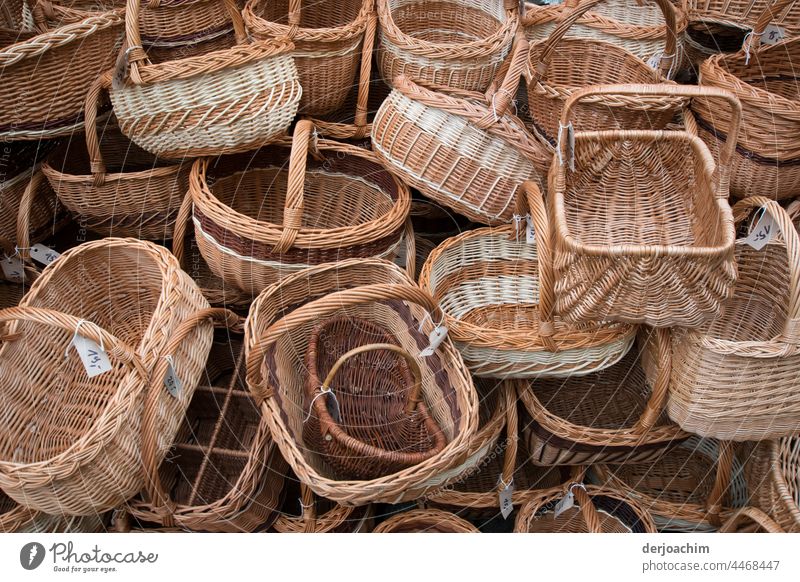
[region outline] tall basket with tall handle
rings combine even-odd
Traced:
[[[555,256],[555,311],[569,321],[621,321],[647,324],[655,327],[698,326],[719,313],[723,302],[730,297],[736,277],[733,218],[728,201],[730,164],[735,146],[741,108],[738,99],[723,89],[663,85],[618,85],[589,87],[573,94],[562,113],[558,160],[549,175]],[[686,131],[619,130],[587,131],[575,124],[573,111],[582,99],[617,96],[647,100],[651,97],[706,99],[726,102],[733,112],[732,125],[718,166],[703,142]]]

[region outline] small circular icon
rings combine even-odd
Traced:
[[[20,562],[23,568],[27,570],[33,570],[39,567],[43,562],[46,553],[43,545],[37,542],[30,542],[23,546],[20,552]]]

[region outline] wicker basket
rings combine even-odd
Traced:
[[[750,495],[750,503],[769,515],[787,532],[800,533],[800,438],[793,436],[759,443],[748,458],[744,468]]]
[[[0,94],[0,140],[12,141],[45,139],[70,134],[83,126],[82,116],[85,96],[91,85],[103,72],[111,68],[123,40],[124,8],[94,13],[73,10],[39,0],[38,7],[46,4],[61,21],[60,27],[37,34],[8,35],[0,31],[0,76],[2,83]]]
[[[754,210],[761,208],[764,216],[771,220],[773,231],[780,230],[781,235],[759,250],[751,247],[747,239],[739,239],[736,244],[736,259],[739,275],[731,298],[723,303],[720,315],[703,327],[676,334],[673,343],[673,372],[667,409],[671,419],[686,430],[699,435],[734,441],[753,441],[794,435],[800,431],[800,355],[796,348],[795,331],[800,320],[800,240],[787,213],[775,202],[759,196],[740,201],[734,208],[736,224],[741,225]]]
[[[228,311],[228,319],[219,342],[213,344],[208,360],[204,383],[197,388],[167,459],[158,466],[153,458],[154,443],[145,441],[142,450],[144,467],[147,472],[146,493],[143,499],[128,504],[130,513],[138,520],[195,531],[230,532],[246,532],[270,526],[277,516],[287,466],[279,454],[261,414],[244,384],[244,356],[241,343],[237,337],[231,335],[244,321]],[[154,375],[159,376],[161,371],[157,367]]]
[[[213,40],[230,34],[234,28],[231,16],[224,1],[216,0],[147,0],[139,14],[139,27],[142,43],[148,50],[156,48],[183,48]],[[237,9],[242,2],[235,0]]]
[[[726,521],[719,529],[719,533],[785,533],[784,529],[765,513],[759,509],[754,507],[747,507],[734,511]]]
[[[757,26],[759,18],[768,7],[773,6],[778,17],[774,21],[785,30],[788,36],[794,36],[800,33],[800,6],[791,1],[782,3],[781,7],[777,9],[778,3],[774,0],[671,0],[676,4],[680,2],[681,6],[688,14],[693,21],[713,22],[734,25],[758,31],[764,31]]]
[[[528,67],[532,74],[527,85],[529,112],[535,131],[554,146],[558,139],[560,119],[566,103],[579,89],[595,85],[620,83],[643,84],[655,84],[663,82],[674,62],[670,55],[676,55],[675,26],[675,15],[663,1],[659,6],[663,9],[669,31],[658,70],[652,68],[636,56],[619,46],[601,40],[582,38],[563,38],[575,22],[604,0],[587,0],[566,14],[548,38],[531,46]],[[576,128],[585,131],[619,129],[661,129],[671,122],[675,114],[683,105],[682,101],[666,93],[635,97],[594,95],[573,113]]]
[[[213,272],[230,285],[255,294],[289,274],[298,272],[310,266],[352,257],[393,257],[402,244],[413,244],[413,238],[405,243],[406,219],[410,204],[409,189],[380,166],[374,154],[356,146],[311,137],[313,125],[305,120],[298,123],[292,140],[281,140],[281,145],[292,146],[287,170],[287,150],[272,148],[239,160],[220,160],[218,172],[211,168],[212,161],[207,159],[195,161],[189,186],[193,197],[195,235],[201,251]],[[264,204],[265,191],[275,198]],[[310,152],[318,159],[310,163],[306,160]],[[340,196],[347,189],[348,197]]]
[[[786,41],[759,49],[760,37],[755,35],[744,51],[734,54],[713,56],[700,66],[700,85],[729,90],[742,102],[742,123],[735,153],[732,160],[730,191],[736,197],[761,196],[781,200],[800,196],[800,95],[797,90],[796,63],[800,61],[800,39]],[[693,107],[700,129],[700,135],[716,158],[729,130],[730,118],[725,111],[714,109],[708,102],[696,101]],[[773,12],[767,9],[754,29],[763,30],[770,23]],[[775,12],[779,10],[783,0],[776,5]]]
[[[375,502],[397,503],[416,499],[441,483],[439,477],[464,464],[478,421],[476,395],[471,379],[458,353],[447,338],[427,357],[417,356],[441,330],[432,323],[441,321],[441,314],[430,297],[413,284],[410,278],[396,265],[377,259],[350,259],[334,264],[317,266],[288,277],[261,293],[253,304],[247,323],[248,386],[262,405],[274,438],[297,477],[317,494],[344,505],[355,506]],[[304,441],[303,430],[307,413],[305,360],[312,328],[318,320],[342,315],[367,319],[393,335],[404,350],[413,354],[422,376],[422,400],[448,442],[443,450],[431,458],[401,471],[370,480],[343,480],[335,478],[334,471]]]
[[[434,297],[445,313],[446,323],[452,337],[473,374],[494,377],[561,377],[590,374],[615,363],[627,353],[635,338],[635,327],[624,324],[597,324],[578,327],[552,316],[552,269],[549,230],[543,198],[535,185],[527,181],[523,188],[534,227],[535,240],[532,245],[526,242],[526,235],[509,226],[472,230],[447,240],[432,252],[420,275],[420,286]]]
[[[532,420],[526,429],[525,437],[531,461],[538,465],[586,465],[594,463],[641,463],[656,459],[672,446],[689,437],[663,415],[670,383],[671,360],[669,330],[642,330],[636,346],[615,365],[589,375],[516,382],[519,395]]]
[[[715,440],[692,437],[651,463],[610,466],[596,465],[593,470],[602,482],[638,502],[650,512],[660,532],[701,532],[716,531],[731,509],[747,505],[747,487],[742,473],[743,468],[729,442],[721,446]]]
[[[29,0],[6,0],[0,4],[0,28],[18,31],[31,31],[35,28],[35,24],[33,14],[29,4]]]
[[[612,85],[588,88],[575,93],[565,107],[561,123],[567,136],[559,145],[559,162],[549,176],[554,220],[555,311],[569,321],[621,321],[646,324],[657,327],[698,326],[719,313],[722,303],[730,296],[735,278],[733,217],[727,201],[730,160],[735,146],[740,108],[738,101],[730,93],[715,89],[665,85],[651,86]],[[734,122],[719,165],[715,165],[706,146],[696,137],[685,131],[612,130],[597,132],[572,131],[572,109],[582,98],[618,95],[629,96],[677,96],[725,100],[732,109]]]
[[[287,494],[287,500],[284,510],[273,525],[272,529],[279,533],[360,533],[370,531],[373,512],[372,504],[358,507],[346,507],[317,496],[313,492],[310,488],[296,481],[292,483],[292,476],[287,476],[287,488],[291,490]],[[296,489],[291,487],[292,484],[296,485]],[[286,506],[292,508],[287,511]]]
[[[41,169],[61,201],[76,217],[81,226],[105,236],[127,236],[152,240],[171,240],[174,221],[180,204],[188,187],[190,167],[188,163],[166,162],[139,148],[120,133],[114,125],[104,127],[102,134],[98,136],[96,112],[101,90],[111,85],[111,73],[99,78],[86,97],[86,144],[84,149],[80,139],[64,143]]]
[[[244,19],[248,29],[258,39],[289,38],[296,46],[292,54],[296,64],[303,93],[300,103],[300,112],[309,115],[323,115],[337,110],[343,105],[356,77],[368,20],[373,12],[373,0],[249,0],[244,11]]]
[[[481,533],[474,525],[452,513],[436,509],[416,509],[400,513],[389,518],[374,528],[373,533]]]
[[[515,532],[523,533],[655,533],[655,526],[648,512],[636,501],[623,493],[611,488],[588,485],[572,482],[550,489],[542,491],[519,510],[515,524]],[[570,495],[574,504],[563,509],[557,505]]]
[[[72,248],[44,270],[18,307],[0,311],[0,322],[10,322],[0,353],[0,395],[5,403],[0,430],[0,486],[11,498],[33,509],[60,515],[93,515],[119,505],[143,487],[140,452],[142,424],[149,426],[157,449],[153,454],[159,463],[164,458],[199,379],[212,340],[210,324],[191,331],[178,349],[167,351],[172,337],[187,334],[186,329],[214,315],[196,285],[181,271],[175,258],[161,247],[131,239],[106,239]],[[111,369],[90,378],[72,344],[80,337],[93,342],[110,357]],[[152,371],[168,355],[182,387],[174,397],[165,387],[164,377],[153,376]]]
[[[468,91],[485,91],[495,76],[497,70],[510,51],[518,25],[519,0],[381,0],[376,0],[380,23],[378,60],[383,79],[393,86],[399,74],[427,84],[435,84]]]
[[[177,158],[247,151],[275,140],[287,130],[295,115],[302,92],[290,52],[294,45],[286,39],[248,42],[240,14],[233,0],[223,0],[233,20],[238,44],[233,48],[157,64],[150,63],[142,44],[139,28],[140,0],[128,0],[126,19],[129,47],[120,56],[121,60],[110,93],[115,113],[123,133],[145,150],[166,158]]]
[[[0,491],[0,533],[97,533],[105,531],[102,515],[82,517],[64,517],[46,514],[29,509],[17,503]]]
[[[532,137],[519,119],[507,112],[524,68],[527,42],[520,38],[501,83],[495,82],[498,90],[491,95],[462,92],[441,88],[435,91],[423,87],[403,76],[396,78],[393,91],[380,108],[373,123],[371,136],[373,148],[386,167],[429,198],[477,222],[485,224],[505,224],[511,220],[520,185],[523,181],[544,176],[552,156],[547,147]]]
[[[665,22],[665,14],[668,20],[670,12],[674,12],[675,18],[676,52],[672,55],[670,68],[666,74],[669,79],[680,70],[683,53],[683,38],[688,22],[686,15],[682,10],[674,7],[666,0],[639,0],[634,4],[633,0],[603,0],[571,26],[565,38],[592,39],[617,45],[648,64],[651,60],[659,65],[671,30]],[[525,14],[521,20],[527,39],[532,43],[546,39],[567,13],[579,5],[579,0],[567,0],[561,4],[542,6],[527,3]]]

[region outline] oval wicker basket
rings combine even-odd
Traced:
[[[434,297],[445,314],[445,320],[451,336],[474,375],[494,377],[561,377],[590,374],[615,363],[627,353],[635,338],[635,327],[625,324],[595,324],[578,327],[552,315],[553,283],[549,226],[542,194],[532,182],[522,184],[524,203],[520,216],[530,211],[535,237],[534,243],[525,242],[526,234],[510,226],[475,229],[447,240],[431,253],[420,274],[420,286]]]
[[[708,59],[700,67],[700,85],[731,91],[742,103],[742,122],[732,163],[730,183],[731,195],[740,198],[756,195],[779,200],[800,196],[800,92],[797,88],[796,62],[800,62],[800,39],[789,40],[770,46],[760,46],[760,37],[756,36],[737,54],[721,54]],[[716,109],[707,102],[697,101],[692,105],[700,130],[700,135],[717,159],[730,126],[728,111]],[[785,0],[775,5],[774,12],[766,10],[754,28],[762,31],[772,21],[772,14],[792,0]]]
[[[661,84],[674,62],[670,55],[676,55],[675,18],[674,10],[665,2],[660,3],[669,30],[658,71],[652,68],[636,56],[619,46],[601,40],[582,38],[564,38],[572,25],[604,0],[588,0],[579,4],[563,17],[547,39],[531,45],[528,66],[531,76],[527,83],[528,111],[535,131],[550,144],[555,145],[559,138],[560,124],[564,107],[571,97],[583,88],[595,85],[623,83],[638,84]],[[626,96],[594,95],[573,112],[576,130],[587,131],[615,129],[661,129],[671,122],[675,114],[683,105],[682,101],[665,92],[661,94]]]
[[[439,477],[464,463],[478,422],[476,395],[471,379],[457,351],[446,338],[428,357],[418,356],[436,329],[431,321],[441,321],[441,315],[430,297],[418,288],[404,272],[394,264],[377,259],[350,259],[333,264],[316,266],[288,277],[262,292],[253,304],[247,323],[247,383],[255,397],[260,401],[274,438],[295,474],[317,494],[344,505],[355,506],[373,502],[397,503],[416,499],[440,484]],[[312,328],[316,322],[339,314],[367,319],[393,335],[402,349],[409,353],[421,370],[423,401],[448,442],[443,450],[431,458],[398,472],[367,480],[344,480],[336,478],[333,471],[304,441],[303,429],[308,413],[305,360]]]
[[[774,239],[758,251],[750,245],[747,238],[737,239],[735,256],[739,274],[731,298],[724,302],[720,314],[703,327],[676,334],[673,343],[673,372],[667,409],[670,417],[685,430],[703,436],[736,441],[753,441],[794,435],[800,432],[800,355],[795,337],[800,315],[800,239],[787,213],[774,201],[761,197],[752,197],[740,201],[734,208],[735,223],[739,227],[757,208],[771,222]]]
[[[800,438],[793,436],[759,443],[748,458],[744,468],[750,495],[750,503],[769,515],[786,531],[796,533],[800,532]]]
[[[213,272],[229,284],[248,292],[257,293],[285,276],[311,266],[352,257],[393,257],[402,244],[413,244],[413,238],[406,237],[406,221],[410,206],[410,194],[406,186],[381,166],[373,153],[359,147],[312,137],[313,124],[304,119],[297,124],[293,138],[279,143],[292,146],[287,170],[286,150],[269,149],[237,161],[217,178],[208,158],[197,160],[192,169],[190,188],[193,198],[195,235],[201,251]],[[317,159],[310,163],[306,160],[310,152]]]
[[[85,149],[80,139],[66,142],[54,152],[41,169],[61,201],[76,217],[81,226],[104,236],[127,236],[158,241],[171,239],[177,211],[188,187],[190,167],[188,163],[166,162],[141,149],[120,133],[117,127],[107,123],[99,135],[96,112],[101,91],[111,85],[111,73],[106,73],[93,85],[87,96],[85,123],[86,140]]]
[[[148,50],[160,48],[184,48],[213,40],[230,34],[234,28],[231,16],[224,1],[217,0],[147,0],[139,14],[139,27],[142,43]],[[237,8],[241,1],[236,0]]]
[[[571,482],[551,489],[541,491],[519,510],[515,524],[515,532],[520,533],[652,533],[656,531],[655,526],[649,514],[638,502],[621,492],[612,488]],[[558,504],[567,496],[572,496],[574,504],[560,512]]]
[[[63,7],[39,0],[37,8],[46,6],[60,22],[58,26],[40,33],[9,34],[0,29],[0,76],[2,83],[0,94],[0,141],[37,140],[67,135],[82,127],[84,99],[92,83],[104,72],[113,67],[115,56],[123,41],[124,29],[124,9],[120,8],[104,12],[87,12]]]
[[[596,473],[600,481],[639,503],[652,515],[659,532],[712,532],[717,530],[732,508],[744,507],[747,503],[747,485],[743,476],[743,468],[731,444],[693,436],[654,461],[641,464],[628,464],[612,466],[595,465],[592,470]]]
[[[163,248],[134,239],[109,239],[84,244],[66,252],[37,279],[18,307],[0,311],[0,321],[10,323],[0,349],[0,394],[5,403],[0,440],[0,487],[17,502],[50,514],[93,515],[120,505],[144,486],[140,454],[143,418],[149,418],[158,462],[164,458],[198,381],[212,340],[210,324],[192,330],[185,342],[169,353],[170,339],[214,315],[197,287],[179,268],[177,260]],[[72,344],[79,337],[92,341],[109,355],[111,369],[90,378]],[[165,387],[164,378],[152,376],[154,367],[168,355],[183,388],[174,397]]]
[[[378,63],[384,80],[392,86],[399,75],[430,85],[435,84],[468,91],[485,91],[494,78],[498,68],[511,50],[513,39],[518,27],[519,0],[392,0],[377,0],[377,10],[380,22]]]
[[[481,533],[474,525],[452,513],[436,509],[413,509],[393,516],[379,524],[371,533]]]
[[[302,92],[290,52],[294,45],[286,39],[248,42],[240,14],[234,0],[223,0],[233,20],[238,44],[232,48],[155,64],[150,62],[142,44],[139,28],[139,17],[142,0],[127,0],[126,21],[128,48],[121,54],[110,96],[122,132],[144,149],[165,158],[178,158],[248,151],[275,140],[287,130],[295,115]]]
[[[373,0],[248,0],[244,10],[244,21],[249,31],[258,39],[288,38],[296,45],[291,54],[294,58],[303,92],[299,110],[302,115],[324,115],[335,111],[342,107],[356,78],[368,21],[373,13]]]
[[[511,220],[521,183],[526,180],[540,180],[546,174],[552,155],[548,148],[530,135],[520,120],[507,112],[524,69],[527,42],[520,37],[501,83],[498,78],[493,87],[500,87],[495,92],[485,95],[438,87],[436,91],[423,87],[404,75],[395,79],[393,91],[380,107],[372,126],[372,147],[385,166],[427,197],[477,222],[485,224],[505,224]]]
[[[526,427],[525,438],[531,462],[538,465],[586,465],[596,463],[641,463],[656,459],[671,447],[690,436],[665,418],[664,412],[670,383],[671,360],[670,353],[670,335],[668,330],[647,330],[641,329],[637,344],[616,364],[591,374],[564,378],[547,378],[516,382],[519,397],[533,421]]]
[[[664,15],[672,10],[675,14],[676,51],[671,60],[671,66],[667,78],[674,78],[674,74],[682,69],[683,38],[688,22],[686,15],[682,10],[669,4],[668,0],[637,0],[635,4],[632,0],[603,0],[580,18],[568,31],[565,38],[593,39],[617,45],[648,64],[651,59],[659,65],[663,55],[668,36],[672,32],[666,24]],[[566,14],[579,4],[579,0],[567,0],[563,3],[540,6],[527,3],[525,13],[521,20],[527,39],[532,43],[546,39]],[[670,5],[661,7],[662,2]]]
[[[763,30],[756,26],[760,17],[767,8],[773,6],[777,16],[774,22],[784,28],[788,36],[795,36],[800,34],[800,6],[795,2],[784,3],[778,10],[776,0],[671,0],[675,3],[680,2],[683,8],[693,21],[712,22],[735,25],[754,30]]]
[[[653,86],[639,85],[617,85],[590,87],[574,93],[565,107],[560,123],[568,137],[560,141],[558,161],[549,175],[554,234],[555,312],[569,321],[619,321],[648,324],[655,327],[698,326],[719,314],[722,303],[730,297],[735,279],[733,216],[727,200],[730,160],[734,149],[740,109],[739,101],[728,92],[716,89],[661,84]],[[734,122],[720,163],[716,166],[707,148],[699,138],[684,130],[672,131],[618,130],[585,132],[572,129],[572,109],[584,98],[597,96],[667,96],[725,101],[733,111]]]

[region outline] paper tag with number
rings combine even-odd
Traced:
[[[534,227],[532,218],[530,215],[526,215],[526,243],[531,244],[535,243],[536,240]]]
[[[6,278],[10,281],[21,283],[25,281],[24,265],[18,256],[13,256],[4,258],[1,263],[3,272]]]
[[[770,45],[776,44],[785,38],[786,34],[783,28],[774,24],[770,24],[765,29],[761,36],[761,44]]]
[[[507,519],[509,515],[513,512],[513,493],[514,487],[512,482],[501,489],[499,493],[499,499],[502,518]]]
[[[760,250],[769,243],[779,230],[779,226],[768,212],[764,211],[757,223],[752,229],[744,242],[756,250]]]
[[[429,335],[429,346],[420,352],[420,356],[425,357],[433,355],[435,351],[443,342],[447,336],[448,330],[445,326],[436,326]]]
[[[557,519],[561,514],[574,506],[574,495],[571,489],[566,495],[566,496],[559,501],[554,508],[555,516]]]
[[[656,53],[649,58],[647,62],[648,66],[653,69],[658,69],[660,65],[662,58],[662,53]]]
[[[42,244],[36,244],[31,247],[30,252],[31,258],[36,261],[45,266],[50,264],[60,257],[60,253],[57,252]]]
[[[113,369],[107,354],[97,343],[90,339],[77,334],[73,337],[72,344],[76,350],[83,364],[89,379]]]
[[[168,357],[168,368],[164,378],[164,384],[170,394],[174,397],[178,397],[182,390],[182,384],[175,370],[173,362],[171,357]]]

